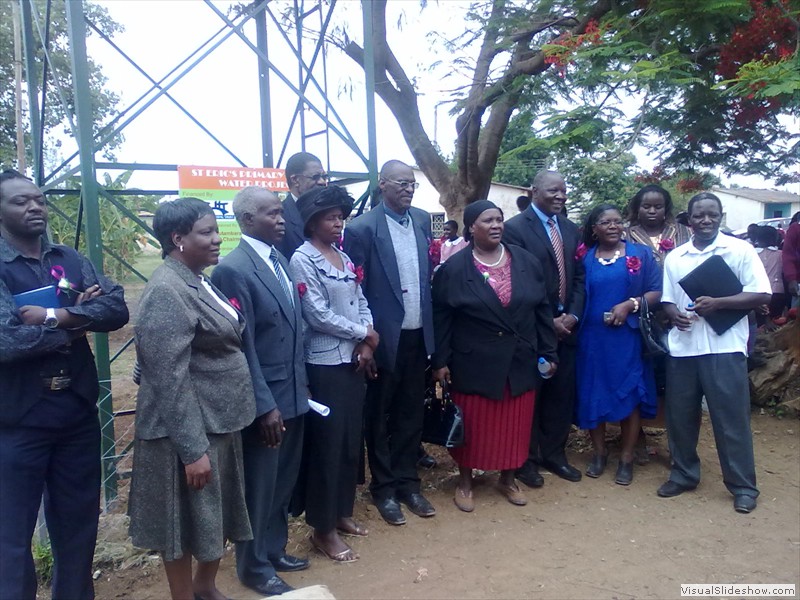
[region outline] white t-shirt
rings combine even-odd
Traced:
[[[745,241],[720,233],[705,250],[698,250],[691,240],[670,252],[665,259],[662,302],[675,304],[681,313],[687,314],[687,307],[691,300],[678,282],[713,255],[721,256],[736,275],[741,283],[744,292],[771,293],[771,285],[765,269],[754,248]],[[740,352],[746,354],[749,331],[747,317],[743,318],[721,335],[717,335],[704,318],[691,313],[695,318],[689,331],[681,331],[675,326],[669,332],[669,347],[671,356],[682,357]]]

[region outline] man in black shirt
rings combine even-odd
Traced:
[[[8,170],[0,174],[0,598],[35,600],[37,583],[30,547],[38,510],[44,493],[46,519],[54,556],[52,597],[93,599],[92,562],[97,531],[100,494],[100,432],[96,404],[99,392],[98,376],[85,331],[113,331],[127,324],[128,314],[122,288],[95,271],[90,261],[69,247],[51,244],[45,236],[48,214],[45,199],[38,187],[18,172]]]

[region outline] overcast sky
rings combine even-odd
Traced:
[[[261,151],[258,82],[256,54],[234,34],[170,89],[170,93],[249,166],[261,166]],[[463,12],[467,3],[455,0],[432,2],[421,12],[418,0],[389,2],[387,21],[391,44],[409,76],[416,77],[423,123],[430,137],[437,131],[438,144],[445,154],[452,154],[455,135],[454,120],[447,114],[450,104],[435,106],[448,98],[446,91],[457,83],[453,78],[442,79],[444,68],[428,72],[427,67],[438,59],[446,62],[450,58],[427,37],[432,27],[447,37],[464,30]],[[107,0],[100,2],[126,31],[115,36],[113,40],[153,78],[163,77],[223,25],[223,21],[201,0]],[[128,162],[233,166],[237,163],[163,96],[124,130],[125,142],[116,154],[119,162]],[[328,50],[328,95],[363,152],[367,153],[366,115],[363,71],[337,49]],[[120,108],[127,106],[143,94],[151,84],[107,44],[95,36],[89,37],[88,54],[101,65],[109,87],[121,95]],[[394,158],[414,163],[390,110],[377,98],[378,163]],[[271,78],[275,157],[280,152],[297,98],[273,74]],[[273,23],[268,26],[270,59],[296,84],[298,66]],[[333,22],[346,28],[351,38],[362,41],[360,4],[354,0],[338,1]],[[331,135],[330,167],[338,171],[365,171],[363,164],[353,152]],[[176,174],[141,174],[133,176],[130,185],[150,189],[178,187]],[[323,135],[309,139],[306,149],[323,157],[327,154]],[[773,187],[759,178],[735,177],[731,181],[752,187]],[[322,130],[322,122],[306,110],[308,132]],[[255,27],[251,21],[244,27],[245,36],[255,44]],[[650,169],[653,162],[638,150],[639,167]],[[284,159],[301,148],[299,138],[292,139]],[[275,0],[270,5],[276,13],[292,4]],[[308,29],[320,27],[318,15],[308,18]],[[308,61],[314,40],[303,40]],[[224,13],[232,3],[218,1],[215,5]],[[318,94],[308,93],[318,107],[323,109]],[[789,191],[800,192],[800,185]],[[306,11],[315,4],[308,1]]]

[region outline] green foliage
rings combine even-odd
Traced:
[[[582,219],[598,204],[609,203],[618,207],[623,215],[630,199],[636,192],[640,186],[636,184],[634,168],[636,161],[631,153],[621,153],[595,158],[586,155],[580,156],[566,156],[557,161],[557,168],[564,175],[568,188],[568,208],[570,212],[579,211]]]
[[[147,239],[139,226],[106,198],[101,197],[99,203],[103,246],[130,264],[134,263]],[[77,219],[81,197],[73,194],[49,195],[51,206],[49,222],[54,242],[74,247],[76,230],[74,223]],[[161,197],[153,196],[126,196],[115,197],[134,214],[139,210],[154,211]],[[126,279],[130,273],[127,267],[110,255],[106,253],[104,265],[104,272],[116,281]],[[133,171],[127,171],[113,180],[105,173],[104,189],[124,190]],[[80,178],[70,178],[66,184],[68,189],[80,189]],[[79,245],[79,251],[86,252],[86,236],[81,233]]]
[[[50,2],[50,19],[46,20],[47,0],[25,0],[30,2],[32,11],[43,31],[49,22],[50,34],[49,54],[53,65],[48,67],[49,79],[47,90],[44,139],[51,144],[57,144],[51,140],[64,132],[70,135],[67,112],[74,118],[74,98],[65,6],[65,1]],[[6,59],[0,62],[0,165],[16,165],[16,144],[15,99],[13,33],[10,5],[18,0],[0,0],[0,55]],[[97,64],[89,58],[89,78],[93,114],[93,128],[96,134],[114,115],[119,96],[107,88],[107,80]],[[124,29],[109,16],[106,9],[100,5],[84,2],[85,17],[107,35],[111,36]],[[36,54],[37,72],[33,75],[23,72],[23,91],[32,79],[39,90],[46,55],[39,47]],[[123,141],[121,135],[111,141],[104,149],[104,158],[111,159],[113,150]],[[30,128],[27,111],[25,116],[27,135],[26,146],[28,165],[32,158]],[[66,113],[59,96],[58,87],[65,98]],[[34,23],[34,41],[40,39]],[[95,33],[87,27],[87,36]],[[52,79],[55,70],[58,84]],[[24,100],[27,105],[27,93]]]
[[[48,584],[52,580],[53,570],[53,555],[51,545],[49,540],[43,543],[34,540],[32,547],[32,551],[37,577],[40,583],[44,585]]]

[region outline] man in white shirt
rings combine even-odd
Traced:
[[[693,235],[690,241],[671,252],[666,258],[662,302],[674,327],[669,334],[670,357],[667,366],[666,416],[672,467],[669,479],[657,490],[660,497],[673,497],[696,487],[700,480],[700,461],[696,450],[699,436],[702,396],[706,397],[725,485],[734,496],[734,510],[747,514],[756,508],[758,492],[756,482],[750,416],[750,402],[746,360],[749,331],[747,317],[741,319],[721,335],[714,332],[704,317],[717,311],[727,309],[752,309],[769,302],[771,289],[766,272],[753,247],[747,242],[718,233],[722,217],[722,206],[718,196],[704,191],[690,199],[688,210]],[[743,291],[736,295],[717,298],[702,295],[694,300],[694,305],[678,282],[712,255],[721,256],[742,283]]]

